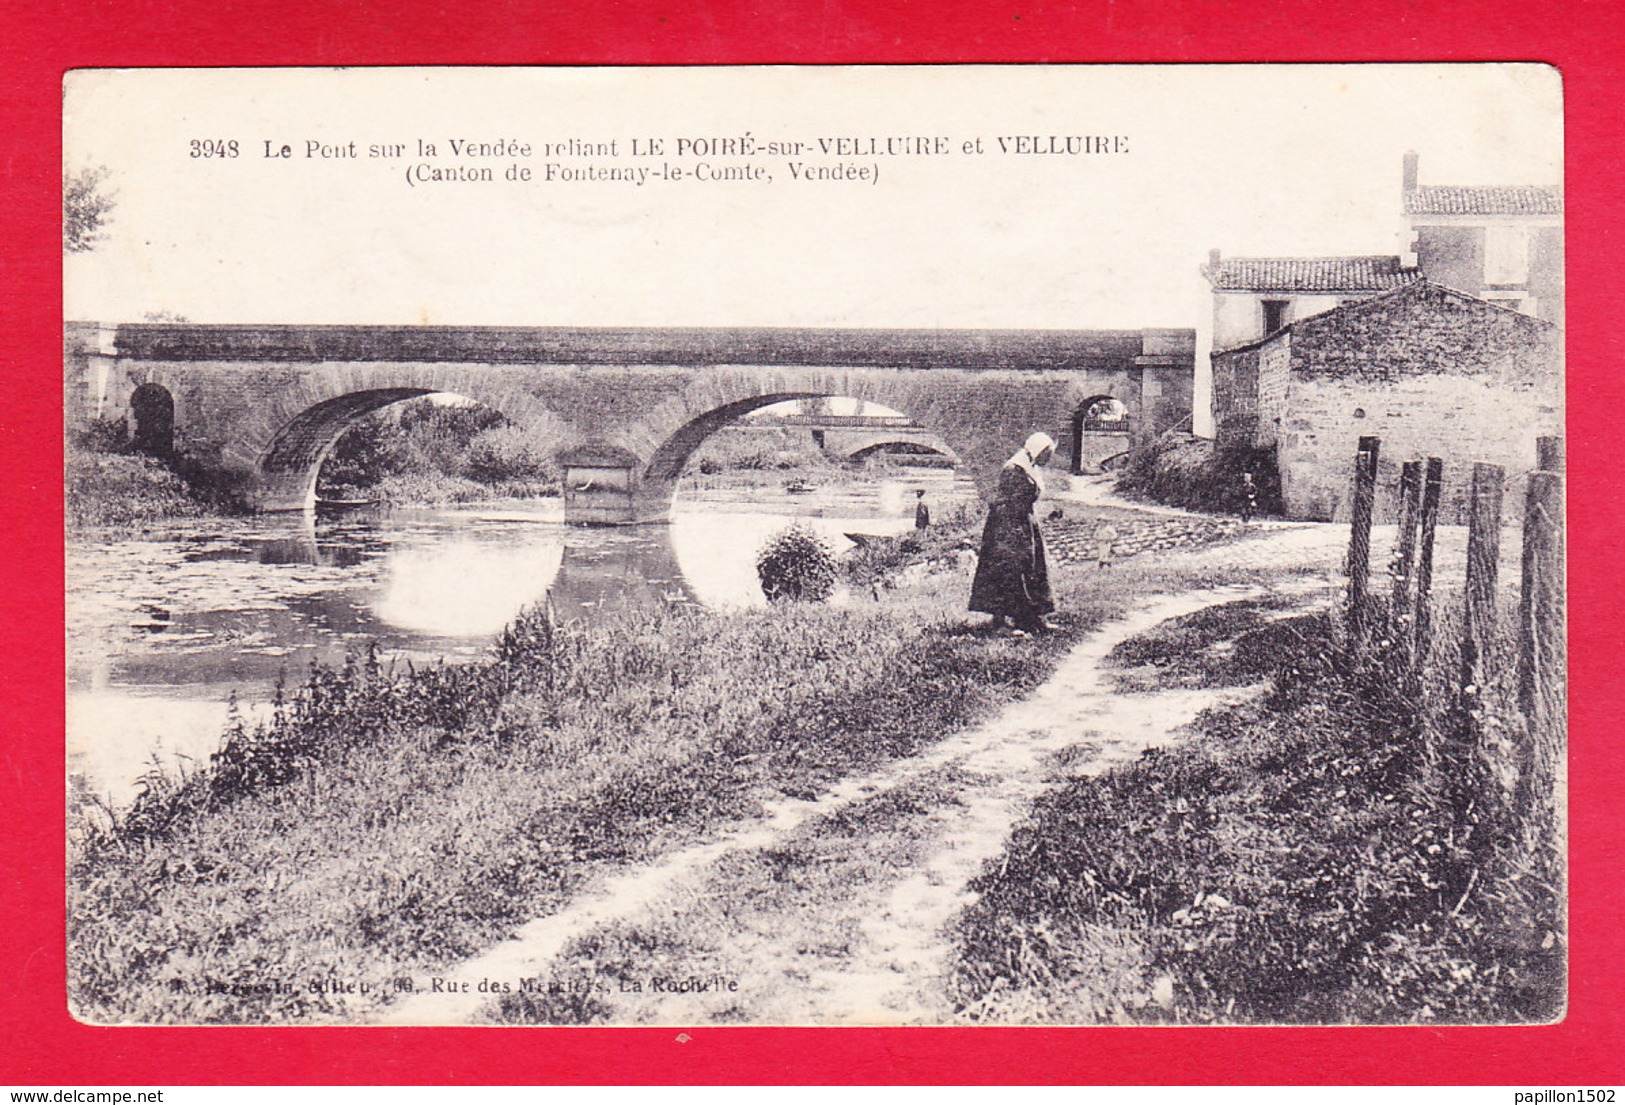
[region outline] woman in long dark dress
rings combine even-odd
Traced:
[[[972,611],[992,614],[994,626],[1003,626],[1007,619],[1024,631],[1051,629],[1043,617],[1055,609],[1050,589],[1043,538],[1034,516],[1034,506],[1044,487],[1038,469],[1052,458],[1056,443],[1048,435],[1035,432],[1001,470],[994,499],[986,521],[969,604]]]

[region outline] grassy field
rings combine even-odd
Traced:
[[[1464,692],[1447,644],[1425,682],[1411,681],[1384,639],[1372,653],[1352,658],[1326,616],[1259,624],[1217,654],[1204,648],[1224,610],[1166,626],[1119,651],[1132,679],[1154,669],[1163,682],[1273,680],[1269,695],[1241,708],[1207,714],[1191,740],[1101,777],[1077,780],[1047,796],[1012,840],[1003,862],[976,885],[981,900],[963,917],[955,985],[958,1010],[971,1020],[1067,1023],[1530,1023],[1560,1018],[1566,1002],[1564,872],[1559,779],[1562,733],[1524,731],[1511,685],[1510,640],[1503,640],[1491,684]],[[1447,610],[1439,638],[1450,641],[1459,615]]]

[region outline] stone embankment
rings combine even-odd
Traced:
[[[1043,523],[1046,548],[1051,559],[1068,562],[1096,560],[1100,543],[1097,531],[1108,520],[1117,533],[1113,546],[1113,559],[1123,559],[1147,552],[1210,544],[1240,534],[1245,528],[1238,520],[1169,515],[1131,514],[1125,511],[1112,511],[1109,515],[1073,508],[1062,518]]]

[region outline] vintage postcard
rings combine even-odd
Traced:
[[[1561,1020],[1567,1004],[1563,87],[1546,65],[1436,65],[82,70],[64,85],[68,1008],[98,1025],[977,1025],[1532,1024]]]

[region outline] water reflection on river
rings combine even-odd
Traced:
[[[914,487],[925,487],[935,509],[975,497],[972,486],[946,472],[925,472],[797,494],[780,487],[684,493],[670,526],[588,529],[564,526],[558,501],[427,509],[355,512],[331,517],[280,516],[176,522],[142,539],[67,546],[68,768],[97,792],[125,802],[151,758],[203,760],[215,746],[234,691],[251,717],[268,700],[279,677],[297,683],[313,661],[340,662],[346,650],[376,640],[385,655],[421,661],[477,658],[517,611],[549,595],[562,617],[587,617],[607,605],[696,602],[721,607],[763,604],[753,561],[765,538],[799,516],[844,549],[846,532],[901,532],[913,526]]]

